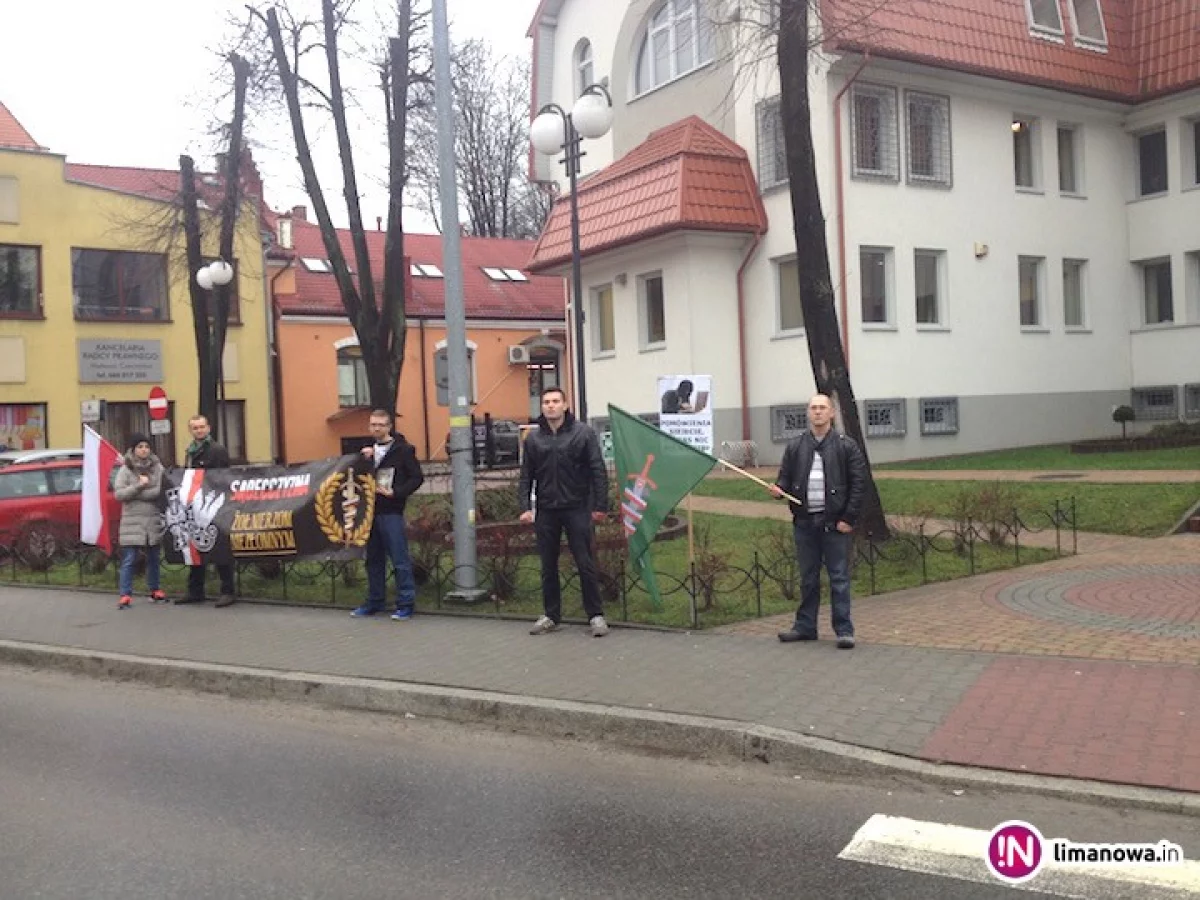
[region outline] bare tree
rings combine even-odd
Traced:
[[[471,234],[485,237],[532,238],[540,234],[553,198],[543,187],[528,180],[528,145],[530,67],[527,60],[496,59],[488,43],[474,39],[456,47],[452,62],[455,89],[456,149],[458,190],[466,212],[467,228]],[[436,124],[430,103],[413,118],[411,136],[409,197],[413,205],[439,223],[440,201]]]
[[[356,168],[348,118],[349,94],[342,85],[342,69],[346,60],[339,46],[348,26],[353,0],[321,0],[320,22],[294,17],[284,5],[253,12],[265,27],[280,91],[286,104],[299,164],[342,303],[356,334],[366,370],[371,405],[394,410],[405,351],[406,311],[402,200],[407,167],[406,123],[410,108],[410,85],[426,76],[413,67],[428,55],[419,44],[420,15],[414,12],[411,0],[397,1],[397,35],[389,41],[384,59],[378,64],[383,91],[388,151],[388,231],[380,284],[370,256],[361,209],[358,172]],[[341,244],[315,164],[304,110],[327,117],[334,129],[340,162],[353,268]],[[323,50],[325,89],[300,71],[305,57],[315,50]]]

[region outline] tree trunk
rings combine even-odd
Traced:
[[[840,335],[826,239],[826,225],[820,198],[812,139],[808,84],[809,46],[809,0],[780,0],[777,52],[781,86],[781,108],[797,257],[800,301],[812,369],[818,391],[831,396],[839,413],[845,433],[858,442],[866,456],[867,450]],[[860,532],[877,539],[887,539],[889,532],[868,460],[868,490],[859,523]]]
[[[187,274],[199,371],[197,411],[214,425],[217,405],[216,377],[212,362],[208,293],[196,283],[196,274],[203,265],[202,248],[194,163],[190,156],[182,155],[180,159],[181,197],[186,254]]]
[[[396,409],[396,397],[406,351],[407,320],[406,309],[408,276],[403,225],[403,201],[407,164],[406,149],[408,86],[411,10],[410,0],[400,0],[399,21],[400,35],[389,42],[389,76],[386,80],[389,88],[385,94],[388,116],[389,178],[389,201],[384,266],[383,307],[383,325],[390,339],[387,348],[385,374],[391,400],[388,409]]]

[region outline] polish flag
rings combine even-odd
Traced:
[[[111,533],[112,524],[108,512],[109,480],[112,469],[121,462],[121,455],[117,449],[90,427],[84,425],[84,452],[80,536],[82,542],[96,546],[111,554],[112,550]]]

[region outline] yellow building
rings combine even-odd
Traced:
[[[187,421],[199,405],[198,365],[183,239],[174,207],[180,184],[178,172],[72,164],[39,146],[0,103],[0,449],[74,448],[81,445],[81,422],[96,415],[95,401],[104,401],[103,418],[92,426],[122,447],[131,433],[152,431],[147,404],[150,389],[161,385],[170,401],[171,434],[155,438],[156,448],[167,464],[182,460],[188,442]],[[270,461],[274,456],[268,345],[269,308],[264,300],[264,260],[259,225],[262,191],[256,173],[251,172],[235,244],[236,289],[224,359],[227,434],[220,435],[236,461]],[[215,228],[205,229],[214,236],[203,252],[216,255]],[[200,189],[217,190],[206,178]]]

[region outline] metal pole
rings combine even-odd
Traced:
[[[443,233],[443,259],[449,387],[451,478],[453,513],[455,595],[461,601],[473,602],[483,595],[478,589],[475,523],[475,495],[472,460],[473,450],[469,399],[470,383],[463,290],[455,152],[454,118],[450,60],[450,46],[446,0],[432,0],[435,99],[438,145],[438,171]]]
[[[579,165],[581,139],[574,127],[571,117],[567,114],[564,118],[566,129],[566,163],[569,180],[571,223],[572,257],[572,309],[574,321],[574,349],[576,369],[577,419],[586,422],[588,417],[587,408],[584,351],[584,305],[582,291],[580,232],[577,191],[577,176]]]

